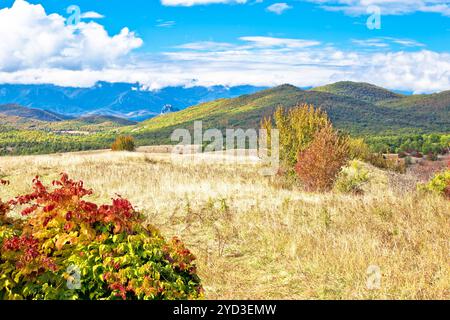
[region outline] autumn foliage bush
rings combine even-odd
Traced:
[[[294,167],[297,162],[298,153],[305,150],[313,140],[317,132],[322,128],[330,124],[327,114],[320,109],[308,104],[300,104],[287,110],[282,107],[277,108],[272,118],[266,118],[262,121],[261,128],[267,130],[270,139],[270,135],[272,128],[279,130],[279,152],[282,165],[288,170]]]
[[[133,207],[129,201],[118,196],[112,200],[112,204],[99,206],[83,199],[94,192],[84,187],[83,182],[72,180],[64,173],[59,181],[54,181],[51,189],[45,186],[37,176],[33,181],[33,192],[6,202],[0,202],[0,299],[197,299],[203,296],[200,280],[196,273],[195,258],[177,237],[167,242],[155,228],[143,223],[143,218]],[[9,214],[18,210],[22,213],[23,218],[14,218]],[[5,180],[0,184],[8,184]]]
[[[298,153],[298,160],[295,169],[305,189],[309,191],[327,191],[331,189],[342,167],[346,164],[349,159],[349,145],[346,137],[341,137],[333,128],[331,124],[328,124],[317,133],[309,147],[305,150]]]
[[[276,110],[272,118],[265,118],[261,124],[262,129],[266,129],[270,146],[271,131],[275,129],[279,130],[279,151],[281,163],[279,174],[283,177],[288,177],[290,181],[300,182],[308,191],[326,191],[331,189],[341,168],[352,158],[364,158],[368,153],[368,147],[362,139],[358,140],[340,136],[334,129],[330,120],[324,111],[309,104],[300,104],[287,110],[281,107]]]
[[[135,151],[136,147],[134,138],[131,136],[120,136],[116,138],[111,147],[112,151]]]

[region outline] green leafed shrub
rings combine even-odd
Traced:
[[[134,138],[130,136],[119,136],[114,142],[112,145],[111,149],[114,151],[135,151],[136,147]]]
[[[369,180],[369,171],[365,168],[361,162],[354,160],[349,163],[350,164],[342,169],[337,179],[334,187],[337,192],[345,193],[362,194],[363,192],[363,187]]]
[[[430,192],[442,195],[446,197],[446,198],[450,200],[450,168],[445,171],[436,174],[429,182],[425,184],[421,184],[418,186],[419,190]]]
[[[143,224],[143,218],[133,207],[129,201],[120,197],[112,200],[112,204],[99,206],[83,199],[92,194],[92,190],[85,189],[82,181],[73,181],[63,174],[60,180],[54,181],[52,190],[43,185],[37,176],[33,183],[33,193],[20,196],[6,203],[0,201],[0,299],[197,299],[203,296],[200,280],[196,273],[195,258],[179,239],[175,238],[167,242],[154,227]],[[8,216],[11,211],[20,209],[24,219],[15,219]]]
[[[349,152],[350,159],[356,159],[364,161],[365,160],[370,156],[371,152],[369,147],[362,138],[349,138],[348,140]]]

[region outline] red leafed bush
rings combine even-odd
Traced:
[[[6,215],[10,208],[9,204],[7,203],[2,202],[2,200],[0,197],[0,224],[4,223],[7,219]],[[0,179],[0,187],[3,185],[8,185],[9,183],[8,181]]]
[[[298,176],[306,190],[311,191],[326,191],[331,189],[342,167],[347,163],[349,156],[349,147],[347,142],[347,138],[340,137],[330,123],[316,134],[312,143],[306,150],[298,154],[298,161],[296,167],[296,171]]]
[[[94,192],[84,187],[83,182],[71,180],[66,174],[62,174],[61,179],[53,182],[53,186],[50,190],[36,177],[33,181],[33,191],[29,194],[19,196],[5,203],[0,201],[0,272],[0,299],[196,299],[202,297],[202,290],[194,262],[195,258],[179,239],[175,238],[167,242],[154,227],[143,225],[143,218],[133,207],[129,201],[118,196],[110,205],[99,205],[83,199]],[[26,219],[14,219],[7,216],[13,210],[19,210]]]

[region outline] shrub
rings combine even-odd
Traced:
[[[368,158],[371,152],[369,147],[362,138],[349,138],[348,140],[349,152],[350,159],[356,159],[364,161]]]
[[[92,190],[85,189],[82,181],[73,181],[63,174],[60,180],[52,182],[54,187],[50,190],[42,184],[37,176],[33,181],[33,192],[16,198],[0,205],[0,272],[0,299],[196,299],[202,297],[202,288],[193,262],[195,258],[176,237],[167,242],[154,227],[144,225],[142,216],[136,212],[130,202],[120,196],[112,200],[112,204],[100,206],[82,199],[92,194]],[[7,213],[19,208],[25,219],[17,219],[7,218]]]
[[[2,200],[0,197],[0,227],[6,222],[7,218],[7,213],[9,210],[9,204],[7,203],[2,202]],[[9,184],[9,182],[5,180],[0,179],[0,186]],[[1,233],[1,228],[0,231]]]
[[[428,192],[439,194],[444,196],[448,199],[450,200],[450,169],[448,169],[444,171],[436,174],[427,184],[421,184],[417,187],[421,190]]]
[[[344,167],[339,174],[334,187],[337,192],[345,193],[362,194],[363,190],[362,188],[369,180],[369,171],[363,167],[363,164],[358,161],[354,160],[349,163],[349,166]]]
[[[409,157],[408,156],[408,154],[406,152],[402,151],[398,153],[398,157],[402,159],[405,158]]]
[[[369,163],[376,167],[381,169],[385,169],[399,173],[406,173],[406,158],[404,161],[400,161],[396,159],[391,159],[387,158],[381,154],[377,153],[375,154],[369,154],[367,158],[365,160]]]
[[[325,191],[331,189],[337,176],[343,165],[348,161],[349,155],[349,149],[346,137],[341,137],[334,130],[331,124],[329,124],[318,132],[310,146],[304,151],[299,152],[297,164],[295,168],[298,175],[305,189],[311,191]]]
[[[307,149],[318,131],[330,124],[327,114],[319,109],[314,108],[314,105],[302,104],[287,110],[282,107],[278,107],[273,116],[273,120],[265,118],[262,123],[262,129],[266,129],[270,140],[270,134],[272,127],[272,122],[274,122],[275,128],[279,130],[280,154],[280,159],[283,165],[290,170],[295,167],[298,153]]]
[[[405,159],[405,165],[408,166],[413,164],[412,158],[409,156],[407,156],[403,159]]]
[[[112,145],[112,147],[111,147],[113,151],[135,151],[136,146],[135,143],[134,138],[130,136],[118,136]]]
[[[436,153],[430,152],[426,155],[426,160],[433,161],[437,161],[438,159],[438,155]]]
[[[410,152],[410,155],[413,157],[419,158],[423,158],[423,154],[415,150],[414,150]]]

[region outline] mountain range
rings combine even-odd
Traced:
[[[86,88],[64,87],[52,85],[46,85],[0,84],[0,104],[15,104],[25,107],[39,109],[74,117],[93,115],[107,115],[125,118],[132,120],[141,121],[160,114],[165,105],[170,105],[175,109],[180,110],[190,106],[220,98],[229,98],[259,91],[262,87],[244,86],[229,87],[221,86],[203,87],[199,86],[189,87],[168,87],[157,90],[144,90],[140,84],[98,82],[94,86]]]
[[[83,116],[76,118],[48,111],[25,107],[14,104],[7,104],[5,105],[0,105],[0,126],[4,129],[34,130],[51,131],[81,131],[94,132],[103,131],[120,127],[134,125],[138,123],[136,122],[122,118],[106,115],[97,115]]]
[[[405,133],[421,133],[450,132],[450,91],[429,95],[415,95],[409,96],[395,93],[380,87],[365,83],[345,82],[340,82],[330,85],[304,90],[291,85],[284,85],[260,91],[256,93],[229,99],[221,99],[191,107],[178,112],[159,116],[142,122],[133,127],[132,132],[148,142],[152,140],[158,140],[162,137],[168,137],[175,128],[192,128],[194,121],[203,120],[203,129],[214,128],[258,128],[262,118],[272,115],[278,106],[290,108],[300,103],[312,104],[326,111],[335,126],[354,135],[395,135]]]

